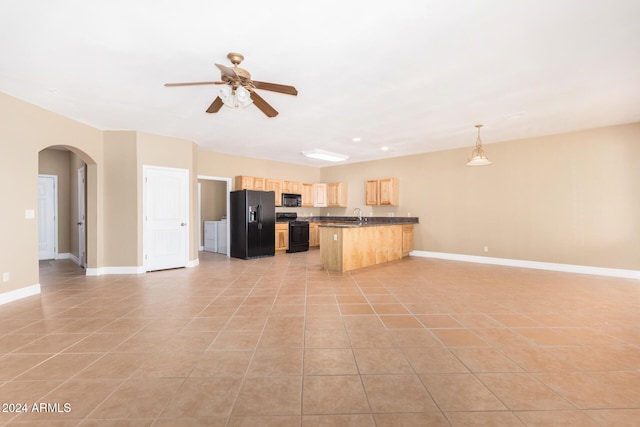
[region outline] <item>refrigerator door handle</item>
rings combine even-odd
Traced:
[[[258,218],[258,229],[262,229],[263,221],[263,211],[262,206],[263,205],[259,204],[257,206],[258,214],[257,212]]]

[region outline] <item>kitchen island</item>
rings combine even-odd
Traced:
[[[319,233],[321,262],[326,270],[343,272],[400,259],[408,254],[413,248],[413,225],[419,222],[417,218],[384,218],[377,220],[364,219],[355,221],[332,222],[318,224]]]

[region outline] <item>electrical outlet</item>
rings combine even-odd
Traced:
[[[484,251],[485,253],[489,251],[489,247],[488,246],[484,246]]]
[[[3,282],[8,282],[10,279],[10,274],[9,272],[5,272],[2,274],[2,278]]]
[[[337,241],[337,234],[334,234],[333,236],[333,240],[336,241]]]

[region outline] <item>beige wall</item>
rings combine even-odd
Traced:
[[[355,207],[361,207],[367,215],[372,211],[377,217],[389,214],[420,216],[420,225],[416,226],[415,245],[417,250],[612,268],[640,270],[640,167],[636,166],[640,155],[640,123],[636,123],[567,134],[490,144],[485,145],[487,156],[495,163],[491,166],[474,168],[464,166],[472,148],[452,150],[357,164],[322,168],[321,173],[322,181],[347,181],[349,189],[349,206],[345,209],[328,209],[333,214],[350,214]],[[364,207],[364,181],[369,178],[398,177],[400,181],[400,205],[396,207]]]
[[[101,169],[95,165],[102,163],[102,132],[95,129],[4,94],[0,93],[0,115],[2,119],[2,130],[0,134],[0,193],[2,197],[0,211],[0,235],[2,239],[0,246],[0,272],[10,272],[10,281],[0,283],[0,294],[39,283],[37,230],[37,219],[25,219],[25,210],[33,210],[37,212],[37,183],[39,156],[40,151],[51,146],[69,146],[88,162],[94,188],[88,211],[92,225],[88,232],[89,245],[93,245],[93,257],[88,260],[95,266],[102,262],[102,253],[96,242],[102,238],[100,219],[97,212],[101,205],[102,182]]]
[[[131,131],[106,131],[104,135],[104,168],[105,172],[104,199],[105,207],[103,211],[105,228],[105,235],[103,243],[105,253],[104,266],[110,266],[129,267],[142,265],[141,260],[141,245],[139,235],[139,228],[138,201],[141,193],[138,178],[138,149],[137,132]]]
[[[219,221],[224,216],[226,216],[226,181],[204,180],[198,180],[201,184],[201,221]]]
[[[320,168],[288,164],[280,162],[236,156],[206,151],[198,151],[198,174],[202,175],[220,177],[233,178],[239,175],[244,175],[268,178],[288,180],[304,182],[320,182]]]

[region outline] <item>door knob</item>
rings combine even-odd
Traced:
[[[183,227],[187,225],[187,224],[183,222],[182,224],[181,222],[181,226],[183,226]]]

